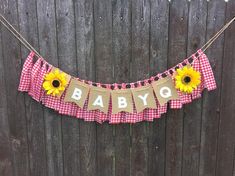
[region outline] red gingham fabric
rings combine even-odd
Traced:
[[[155,119],[153,118],[157,118],[161,117],[157,115],[157,109],[148,108],[143,111],[144,113],[143,115],[144,119],[142,120],[147,121],[152,121]],[[149,84],[148,83],[147,79],[146,81],[145,79],[145,85]],[[157,106],[157,100],[155,96],[155,101]],[[153,77],[151,80],[153,81]],[[155,116],[154,115],[155,113]]]
[[[22,91],[27,91],[27,93],[30,89],[31,77],[31,72],[33,65],[33,58],[35,54],[32,50],[26,59],[24,63],[23,68],[21,74],[20,82],[19,85],[18,90],[24,92]]]
[[[39,58],[34,65],[31,72],[31,80],[29,92],[29,95],[33,97],[31,98],[36,98],[34,97],[38,95],[36,95],[37,93],[36,91],[35,93],[36,85],[36,84],[41,67],[42,61],[42,60],[43,59]]]
[[[108,113],[106,114],[98,110],[94,110],[90,111],[87,110],[88,97],[83,108],[78,107],[75,103],[68,102],[64,102],[64,98],[67,90],[67,87],[66,89],[60,98],[54,97],[45,93],[42,87],[43,82],[45,74],[51,71],[52,66],[43,59],[41,58],[38,59],[34,65],[33,60],[34,53],[31,52],[24,63],[19,86],[18,91],[27,91],[35,100],[40,101],[47,107],[51,108],[59,112],[60,114],[72,116],[85,121],[95,121],[101,123],[107,121],[111,124],[128,123],[135,123],[143,121],[152,121],[156,118],[160,118],[162,113],[163,114],[167,112],[167,103],[162,106],[158,103],[156,96],[155,97],[157,109],[150,109],[148,108],[138,114],[133,103],[133,113],[123,112],[116,114],[112,114],[112,101],[110,96],[110,103]],[[185,94],[179,91],[178,92],[180,99],[178,100],[171,100],[169,103],[171,108],[175,108],[177,109],[182,108],[183,104],[189,103],[194,99],[201,97],[201,94],[204,88],[206,88],[210,91],[216,88],[216,85],[212,70],[207,57],[201,50],[196,51],[199,56],[197,56],[194,54],[180,63],[173,67],[165,71],[164,74],[171,76],[175,73],[175,67],[182,68],[184,63],[184,65],[189,63],[189,58],[191,57],[193,60],[191,64],[193,68],[201,73],[201,83],[196,90],[194,90],[192,94]],[[162,73],[145,80],[136,82],[137,83],[107,84],[95,83],[99,87],[105,85],[107,89],[111,90],[112,89],[126,89],[127,85],[130,85],[130,88],[138,87],[150,84],[154,81],[155,77],[161,78]],[[94,84],[94,82],[82,80],[78,78],[77,79],[90,85]]]
[[[40,99],[42,96],[42,90],[43,92],[42,87],[42,86],[44,79],[44,75],[45,77],[47,64],[48,63],[44,62],[42,67],[40,71],[36,80],[36,82],[34,90],[35,91],[34,94],[33,98],[37,101],[40,101]]]
[[[170,103],[170,108],[174,109],[178,109],[182,108],[182,104],[183,105],[181,101],[182,100],[171,100]],[[181,92],[179,91],[177,91],[179,96],[181,97]]]
[[[216,84],[212,69],[208,59],[206,55],[200,50],[198,52],[200,56],[199,59],[201,70],[201,72],[204,78],[204,84],[205,86],[209,91],[212,90],[216,89]]]
[[[201,75],[201,83],[197,88],[197,89],[192,92],[192,98],[193,100],[201,97],[201,94],[204,88],[204,79],[202,73]],[[193,56],[195,59],[193,63],[193,68],[201,73],[201,71],[199,59],[201,57],[200,55],[199,58],[195,58],[197,57],[194,55]]]
[[[185,103],[184,98],[181,92],[177,90],[178,94],[180,98],[179,100],[171,100],[170,103],[170,108],[174,109],[178,109],[182,108],[183,103],[184,101]],[[177,65],[179,66],[179,69],[183,67],[181,63]]]
[[[59,109],[59,113],[62,114],[71,116],[75,116],[76,118],[78,107],[76,104],[69,102],[65,102],[63,101],[65,94],[64,92],[61,98],[62,101],[60,101]]]

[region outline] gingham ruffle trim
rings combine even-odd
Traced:
[[[98,110],[87,111],[87,100],[83,109],[79,107],[73,103],[63,101],[65,96],[66,90],[60,98],[55,97],[45,94],[45,93],[42,87],[43,80],[46,73],[50,72],[53,66],[46,61],[42,58],[38,58],[34,63],[35,56],[35,52],[31,52],[26,59],[24,63],[21,75],[20,82],[18,89],[20,91],[27,92],[35,100],[42,103],[47,107],[55,110],[59,112],[60,114],[67,115],[88,121],[95,121],[101,123],[107,121],[111,124],[126,123],[134,123],[144,121],[152,121],[156,118],[160,118],[162,113],[163,114],[167,112],[167,104],[160,106],[156,98],[157,105],[157,109],[148,109],[148,108],[138,114],[134,106],[133,113],[123,112],[116,114],[111,114],[112,106],[111,99],[110,101],[109,110],[107,114],[103,113]],[[201,73],[201,83],[196,90],[194,90],[192,94],[185,94],[178,91],[180,98],[179,100],[173,100],[169,101],[169,108],[176,109],[180,109],[183,105],[191,102],[195,99],[200,98],[203,90],[206,89],[210,91],[216,88],[216,84],[211,66],[207,57],[200,49],[182,62],[171,68],[148,79],[143,80],[132,83],[112,84],[107,84],[97,83],[76,78],[77,79],[92,86],[103,87],[109,89],[120,89],[133,88],[151,84],[151,82],[155,81],[163,77],[172,76],[177,68],[181,68],[190,63],[193,67],[195,69]]]

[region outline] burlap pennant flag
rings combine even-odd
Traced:
[[[64,100],[66,102],[72,102],[76,103],[79,107],[83,108],[84,105],[87,98],[89,92],[90,86],[82,82],[75,79],[71,79],[70,83],[66,92],[66,94]]]
[[[111,91],[112,101],[112,114],[116,114],[122,111],[128,112],[131,113],[133,112],[133,104],[131,91],[130,89],[126,89],[124,90],[115,90]]]
[[[167,76],[169,77],[159,79],[159,80],[152,83],[152,86],[154,90],[155,94],[156,95],[160,105],[164,105],[166,103],[170,100],[174,100],[179,99],[179,97],[173,81],[171,77]]]
[[[138,113],[142,111],[146,108],[156,108],[156,104],[152,87],[150,86],[152,85],[147,85],[149,86],[144,86],[137,88],[135,88],[131,90],[132,92],[135,105],[136,109]]]
[[[96,110],[98,109],[103,112],[107,114],[108,113],[110,97],[110,90],[99,87],[91,87],[89,95],[88,106],[88,110]]]

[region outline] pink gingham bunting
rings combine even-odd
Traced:
[[[64,102],[64,98],[66,93],[67,87],[60,98],[51,95],[47,95],[43,89],[42,86],[44,79],[45,74],[49,72],[53,67],[43,59],[39,58],[33,65],[34,52],[31,52],[24,63],[21,75],[20,82],[18,89],[20,91],[25,91],[36,100],[42,102],[46,107],[51,108],[57,111],[61,114],[70,116],[87,121],[95,121],[99,123],[108,122],[111,124],[128,123],[135,123],[143,121],[152,121],[157,118],[160,118],[162,113],[163,114],[167,112],[167,103],[162,106],[160,106],[156,97],[154,97],[156,101],[157,109],[150,109],[148,108],[137,114],[134,103],[133,104],[133,113],[121,112],[116,114],[112,114],[112,102],[110,98],[109,109],[107,115],[99,110],[94,110],[88,111],[87,109],[88,99],[87,99],[83,108],[78,107],[75,103],[69,102]],[[195,99],[201,97],[202,90],[206,88],[210,91],[216,88],[216,84],[211,66],[207,57],[200,49],[194,54],[189,57],[193,59],[191,63],[189,63],[188,57],[187,59],[166,71],[164,73],[169,76],[173,76],[177,67],[182,69],[183,65],[182,64],[191,64],[193,68],[201,73],[201,83],[196,90],[195,90],[190,94],[183,93],[178,90],[179,100],[172,100],[169,102],[170,106],[169,107],[173,109],[179,109],[183,107],[183,105],[191,102]],[[148,79],[142,81],[138,81],[134,83],[108,84],[94,83],[99,87],[104,87],[109,90],[114,89],[123,89],[139,87],[150,84],[157,76],[159,80],[162,74],[159,74]],[[90,85],[95,84],[91,81],[87,81],[76,78],[79,80]],[[196,54],[198,55],[196,58]]]

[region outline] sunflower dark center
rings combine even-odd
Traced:
[[[57,80],[53,80],[52,85],[56,88],[60,86],[60,82]]]
[[[188,83],[192,80],[191,79],[189,76],[185,76],[184,78],[184,82],[187,83]]]

